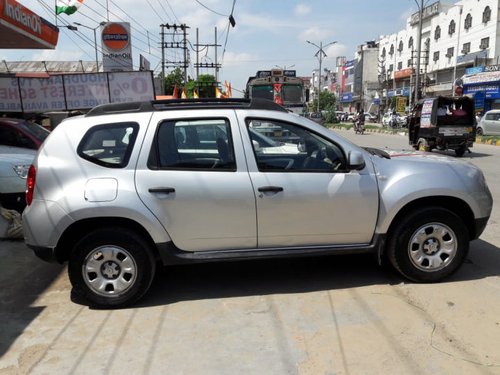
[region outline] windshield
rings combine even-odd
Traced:
[[[286,102],[301,102],[302,98],[302,86],[300,85],[283,85],[282,90],[283,100]]]
[[[271,85],[263,85],[259,86],[252,86],[251,88],[252,98],[260,98],[272,100],[274,99],[273,94],[273,89]]]

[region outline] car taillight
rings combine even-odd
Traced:
[[[26,198],[26,202],[28,206],[32,203],[35,185],[36,179],[36,169],[34,165],[31,165],[28,172],[27,183]]]

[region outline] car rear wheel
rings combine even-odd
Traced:
[[[450,275],[458,269],[465,259],[469,246],[469,240],[468,231],[462,220],[453,212],[444,208],[430,207],[416,210],[405,216],[391,231],[387,248],[388,256],[393,266],[404,276],[411,280],[418,282],[436,282]]]
[[[150,286],[154,276],[156,263],[152,254],[151,246],[138,234],[122,228],[106,228],[92,231],[77,242],[70,257],[68,268],[69,277],[73,287],[73,293],[82,298],[93,307],[112,308],[123,307],[134,303],[146,293]]]
[[[482,136],[483,134],[483,129],[479,127],[477,128],[476,129],[476,135],[478,136]]]

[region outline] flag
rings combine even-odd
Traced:
[[[176,83],[174,86],[172,97],[175,99],[178,99],[179,97],[178,88]]]
[[[226,81],[224,83],[225,87],[226,91],[225,89],[226,93],[225,94],[227,98],[231,98],[232,97],[232,93],[231,84]]]
[[[56,15],[63,13],[70,15],[76,12],[81,5],[82,5],[84,0],[57,0],[56,3]]]

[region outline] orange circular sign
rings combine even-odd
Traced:
[[[130,35],[126,28],[120,24],[116,23],[112,23],[105,26],[102,32],[102,42],[108,49],[113,50],[122,50],[129,45]]]

